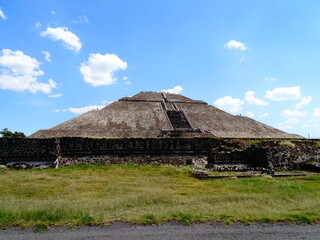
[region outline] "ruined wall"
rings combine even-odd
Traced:
[[[108,139],[84,138],[60,138],[61,156],[73,156],[75,155],[82,156],[90,154],[91,155],[120,154],[120,155],[141,154],[190,154],[207,153],[213,146],[217,146],[219,143],[219,139],[209,138],[130,138]]]
[[[182,165],[195,163],[200,164],[204,164],[208,163],[207,166],[215,170],[247,170],[251,168],[261,168],[290,170],[297,169],[307,169],[320,171],[320,140],[291,140],[287,139],[279,140],[229,139],[203,138],[128,138],[114,139],[80,138],[65,137],[63,138],[37,139],[28,138],[24,139],[0,138],[0,164],[8,164],[13,162],[20,163],[32,162],[37,163],[48,161],[52,162],[59,158],[60,165],[66,166],[84,164],[100,164],[104,165],[133,163],[140,164],[159,164]]]
[[[320,171],[320,140],[296,140],[292,139],[290,140],[286,139],[280,140],[267,140],[239,139],[237,140],[222,140],[220,145],[212,150],[209,155],[207,167],[217,170],[243,170],[242,168],[250,169],[251,168],[262,168],[278,170],[288,170],[303,169],[307,170]]]
[[[219,144],[219,140],[212,138],[134,138],[109,139],[87,138],[79,138],[65,137],[63,138],[37,139],[28,138],[22,139],[0,138],[0,164],[6,164],[10,162],[23,162],[55,161],[58,157],[62,164],[71,165],[71,158],[75,164],[88,164],[92,162],[92,164],[102,164],[104,160],[107,163],[114,164],[118,162],[146,163],[152,163],[180,165],[184,163],[198,161],[202,161],[203,157],[207,155],[211,148]]]
[[[132,163],[137,164],[150,164],[173,165],[180,166],[190,164],[207,164],[207,156],[212,147],[219,145],[219,139],[209,138],[137,138],[105,139],[83,138],[60,138],[60,145],[61,157],[60,164],[64,166],[87,164],[92,165],[101,164],[99,165],[122,164]]]
[[[7,164],[8,162],[23,161],[21,162],[30,161],[35,161],[33,162],[42,161],[55,161],[57,153],[56,152],[56,139],[44,139],[10,138],[0,138],[0,164]]]
[[[259,157],[260,155],[260,159],[265,159],[264,161],[268,168],[275,169],[291,170],[298,169],[304,169],[311,170],[320,169],[320,151],[319,142],[310,140],[298,141],[272,141],[268,143],[264,142],[257,144],[249,149],[247,150],[250,154],[250,161],[257,165]]]
[[[64,166],[87,165],[112,165],[133,164],[144,165],[148,164],[157,165],[171,165],[175,166],[198,165],[203,165],[203,166],[207,164],[207,155],[181,155],[177,154],[167,155],[151,155],[141,154],[139,155],[118,156],[116,155],[102,155],[96,156],[98,155],[79,157],[62,157],[60,161],[60,165]]]

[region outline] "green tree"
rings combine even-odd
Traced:
[[[9,128],[6,128],[2,129],[2,131],[0,131],[1,136],[5,138],[8,137],[10,137],[14,134],[12,132],[7,129]]]
[[[7,129],[9,128],[4,128],[4,130],[3,128],[1,132],[0,130],[1,137],[6,138],[24,138],[27,136],[24,133],[15,131],[16,132],[12,132]]]
[[[15,131],[12,135],[11,137],[14,138],[25,138],[26,136],[23,132],[19,132]]]

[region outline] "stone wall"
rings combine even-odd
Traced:
[[[87,165],[112,165],[133,164],[144,165],[148,164],[157,165],[171,165],[175,166],[198,165],[207,165],[207,155],[182,155],[184,154],[178,155],[149,155],[141,154],[139,155],[118,156],[116,155],[100,155],[77,157],[62,157],[60,161],[60,165],[64,166]]]
[[[125,163],[153,163],[178,165],[182,165],[193,162],[202,161],[208,154],[213,146],[219,145],[219,139],[209,138],[132,138],[110,139],[86,138],[71,138],[65,137],[63,138],[37,139],[28,138],[24,139],[0,138],[0,164],[7,164],[11,162],[17,162],[21,163],[30,162],[54,161],[58,158],[62,165],[71,165],[72,160],[76,164],[84,163],[89,164],[91,160],[93,164],[101,164],[105,161],[106,163],[115,164],[118,162]]]
[[[320,153],[319,140],[290,140],[286,139],[280,140],[273,140],[257,141],[250,139],[237,140],[221,140],[221,144],[217,147],[212,149],[209,155],[207,167],[216,170],[235,170],[264,168],[278,170],[294,170],[303,169],[316,171],[320,171]],[[238,164],[241,169],[234,169]]]
[[[210,151],[212,147],[219,145],[219,140],[214,138],[127,138],[109,139],[87,138],[60,138],[60,149],[62,156],[69,156],[104,155],[113,154],[120,155],[143,154],[154,154],[158,155],[169,154],[206,154]]]
[[[302,169],[312,170],[312,168],[320,170],[320,149],[317,142],[312,140],[296,141],[274,141],[267,143],[263,142],[252,147],[248,150],[250,153],[250,160],[253,164],[258,165],[258,159],[264,159],[264,162],[268,168],[275,169],[289,170]]]
[[[279,140],[229,139],[205,138],[132,138],[110,139],[86,138],[66,138],[35,139],[29,138],[24,139],[4,138],[0,138],[0,164],[21,163],[33,162],[33,164],[45,162],[54,162],[57,158],[61,165],[66,166],[84,164],[102,164],[102,165],[131,163],[140,164],[166,164],[175,165],[198,164],[204,164],[208,163],[207,167],[216,170],[247,170],[253,168],[282,169],[286,170],[301,169],[307,169],[320,171],[320,155],[319,140],[291,140],[287,139]]]
[[[0,164],[6,164],[10,162],[27,162],[25,161],[39,162],[54,161],[57,155],[56,148],[56,139],[39,139],[17,138],[0,138]]]
[[[209,138],[131,138],[109,139],[81,138],[60,138],[60,149],[61,155],[60,164],[64,166],[87,164],[92,165],[99,164],[103,165],[132,163],[137,164],[150,164],[173,165],[180,166],[190,164],[207,164],[207,157],[212,147],[219,145],[219,139]]]

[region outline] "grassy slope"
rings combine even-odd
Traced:
[[[0,196],[0,226],[36,226],[40,224],[48,225],[101,224],[116,221],[123,221],[135,223],[145,223],[162,222],[172,220],[180,220],[187,224],[200,221],[221,220],[226,222],[239,221],[247,223],[253,221],[260,221],[264,222],[277,221],[311,222],[320,220],[320,176],[278,179],[267,178],[198,180],[190,177],[186,168],[181,168],[154,166],[142,166],[129,165],[125,166],[102,166],[67,168],[42,170],[6,171],[0,172],[0,181],[1,185]]]

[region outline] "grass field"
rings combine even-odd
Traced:
[[[197,222],[212,221],[222,221],[228,224],[237,221],[248,223],[255,221],[262,222],[284,221],[304,223],[311,223],[320,220],[320,175],[279,179],[273,179],[269,177],[261,177],[241,179],[236,178],[199,180],[190,176],[188,168],[181,168],[161,166],[148,166],[126,165],[124,166],[86,166],[41,170],[9,170],[0,172],[0,227],[17,226],[23,227],[32,226],[45,227],[51,225],[105,224],[117,221],[148,224],[176,220],[189,224]]]

